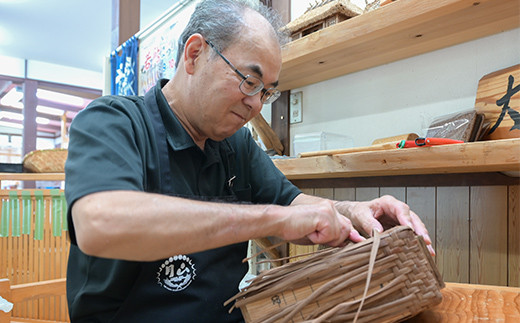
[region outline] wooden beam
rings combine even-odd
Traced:
[[[114,50],[120,45],[137,33],[140,27],[140,0],[112,0],[112,50]]]
[[[75,96],[90,100],[96,99],[102,95],[102,90],[85,87],[75,86],[55,83],[44,81],[39,81],[39,88],[47,90],[61,93]]]
[[[74,106],[48,100],[42,99],[38,99],[38,105],[59,109],[63,110],[68,111],[78,112],[84,108],[83,106]]]
[[[290,91],[284,91],[279,99],[272,104],[271,111],[271,127],[278,137],[283,146],[282,154],[286,155],[290,155],[290,128],[289,109]],[[283,22],[286,24],[291,20],[290,12],[291,4],[291,0],[271,0],[273,1],[263,2],[278,12]]]
[[[278,100],[273,103],[271,109],[272,109],[271,118],[271,127],[279,139],[283,147],[282,154],[286,155],[290,155],[290,130],[289,109],[290,91],[284,91]]]
[[[498,172],[487,172],[485,173],[465,173],[443,174],[398,175],[389,176],[352,177],[342,178],[326,178],[304,179],[294,179],[290,181],[300,189],[311,188],[348,188],[371,187],[412,187],[457,186],[485,186],[520,185],[520,177],[511,177]]]

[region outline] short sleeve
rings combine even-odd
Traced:
[[[95,192],[113,190],[143,190],[143,160],[138,145],[139,140],[138,125],[144,122],[138,106],[131,100],[113,97],[104,97],[94,101],[76,116],[71,125],[69,134],[70,138],[68,150],[68,156],[65,167],[66,178],[65,185],[65,192],[70,211],[75,201],[84,196]],[[69,214],[69,222],[73,226],[72,219]],[[71,230],[71,239],[73,234],[72,226]]]

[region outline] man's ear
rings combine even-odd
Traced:
[[[205,48],[205,42],[203,36],[199,34],[193,34],[187,39],[184,49],[184,54],[183,56],[185,69],[188,74],[193,74],[196,68],[196,65],[199,57],[203,52]]]

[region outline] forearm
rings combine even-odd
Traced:
[[[279,234],[283,229],[283,217],[279,206],[269,205],[251,205],[203,202],[156,194],[131,191],[110,191],[91,194],[80,199],[73,206],[72,213],[79,247],[87,254],[103,257],[131,260],[153,260],[165,258],[177,254],[186,254],[211,249],[260,237]]]

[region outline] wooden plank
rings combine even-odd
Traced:
[[[508,233],[509,240],[508,253],[508,286],[513,286],[520,287],[520,185],[513,185],[509,187],[509,216]]]
[[[11,298],[13,303],[23,301],[23,300],[37,296],[50,295],[65,295],[66,291],[66,278],[56,279],[43,281],[32,283],[20,284],[11,286]]]
[[[516,28],[520,25],[518,0],[440,0],[434,1],[422,0],[400,0],[393,4],[350,19],[319,31],[290,43],[282,48],[282,69],[280,77],[280,90],[286,90],[311,84],[361,70],[457,44]]]
[[[369,176],[458,173],[509,171],[520,171],[520,139],[503,139],[505,140],[487,141],[426,147],[400,149],[371,152],[362,152],[329,156],[310,157],[306,158],[278,159],[273,160],[274,164],[290,179],[333,178]]]
[[[438,267],[444,281],[469,283],[469,227],[468,223],[469,219],[469,187],[438,187],[436,204],[437,214],[437,229],[436,238],[437,254],[436,258]]]
[[[331,188],[315,188],[314,191],[314,195],[320,197],[329,199],[333,199],[334,197],[334,190]]]
[[[480,186],[470,188],[470,208],[471,212],[470,219],[470,283],[507,286],[507,186],[490,186],[486,187]]]
[[[520,64],[488,74],[481,78],[478,84],[478,88],[475,103],[475,110],[479,113],[485,114],[485,121],[491,125],[488,133],[484,140],[520,137],[520,129],[514,127],[517,122],[507,112],[508,107],[514,111],[518,110],[520,106],[520,95],[514,95],[512,89],[519,85],[520,79]],[[499,105],[496,102],[506,96],[508,93],[510,96],[505,107],[506,101]]]
[[[10,282],[8,279],[4,278],[0,278],[0,295],[5,299],[9,301],[11,301],[11,287]],[[5,313],[4,311],[0,310],[0,323],[9,323],[10,321],[11,313]]]
[[[404,187],[381,187],[380,190],[380,196],[388,195],[392,196],[401,201],[406,202],[406,188]]]
[[[494,172],[488,172],[486,173],[439,174],[431,174],[411,175],[355,177],[333,178],[293,179],[290,181],[300,188],[304,188],[331,187],[335,188],[370,187],[376,186],[383,187],[413,187],[456,186],[478,186],[501,185],[520,185],[520,177],[516,177],[508,176],[502,173]]]
[[[436,243],[436,191],[435,187],[408,187],[407,190],[406,201],[412,211],[414,211],[421,219],[425,225],[432,240],[432,244],[435,250],[437,248]],[[436,257],[433,258],[436,260]]]
[[[0,180],[22,180],[20,181],[26,180],[49,181],[60,181],[65,180],[65,173],[0,173]]]
[[[448,323],[471,322],[520,322],[520,289],[518,288],[484,285],[446,283],[446,287],[441,292],[443,296],[443,300],[440,304],[429,310],[423,312],[417,316],[407,321],[408,322],[435,323],[439,322]]]
[[[356,201],[366,201],[374,199],[379,197],[380,196],[379,187],[364,187],[360,188],[356,188]]]
[[[334,188],[334,200],[341,201],[354,201],[355,199],[355,189],[350,187],[348,188]]]

